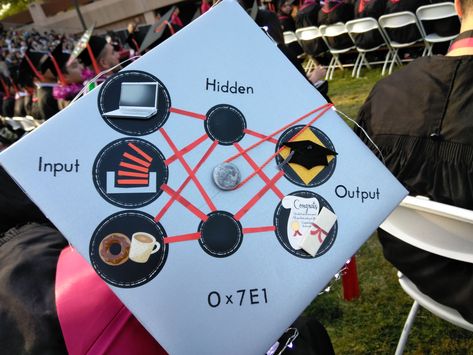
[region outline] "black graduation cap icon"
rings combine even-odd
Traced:
[[[154,25],[150,27],[140,47],[140,53],[156,44],[163,36],[163,35],[169,27],[167,26],[172,26],[170,23],[170,19],[176,8],[174,5],[173,7],[166,12],[166,14],[161,17]]]
[[[303,141],[284,142],[281,144],[291,149],[292,158],[287,162],[300,165],[307,169],[310,169],[317,166],[327,166],[329,162],[327,156],[332,155],[337,155],[337,153],[312,141],[308,140],[301,140]]]

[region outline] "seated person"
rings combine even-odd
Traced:
[[[404,43],[414,42],[422,38],[422,37],[416,25],[412,24],[402,28],[396,29],[387,29],[387,33],[390,39],[397,42]],[[415,14],[418,7],[428,4],[428,0],[387,0],[386,5],[385,14],[390,14],[405,11],[409,11]]]
[[[454,42],[447,56],[422,57],[376,84],[362,108],[358,118],[359,123],[379,148],[384,156],[386,165],[413,195],[424,195],[435,201],[473,210],[473,111],[472,107],[473,97],[473,48],[471,44],[473,25],[473,2],[469,0],[456,0],[455,4],[462,21],[461,34]],[[440,303],[455,309],[469,322],[473,324],[473,265],[439,256],[414,247],[380,230],[378,233],[386,259],[417,285],[421,291]],[[357,133],[369,145],[369,141],[358,128]]]
[[[377,19],[384,14],[386,4],[386,0],[357,0],[355,4],[355,18],[371,17]]]
[[[355,4],[355,19],[369,17],[377,19],[384,14],[386,1],[384,0],[357,0]],[[358,48],[367,49],[375,47],[383,43],[384,41],[379,31],[377,30],[373,30],[365,33],[354,34],[354,40]]]
[[[348,0],[327,0],[324,5],[319,11],[318,16],[318,20],[319,26],[324,25],[331,25],[339,22],[344,23],[354,18],[354,7],[352,3]],[[349,47],[354,45],[351,39],[348,34],[344,34],[336,37],[328,37],[327,41],[332,48],[339,49]]]
[[[319,11],[318,16],[318,25],[329,25],[334,24],[340,22],[345,23],[350,20],[354,19],[354,7],[350,0],[327,0]]]
[[[293,0],[281,0],[278,9],[277,15],[281,25],[282,31],[293,31],[293,33],[296,29],[295,24],[295,22],[292,16],[293,4]]]
[[[304,0],[303,4],[299,8],[296,17],[295,21],[295,25],[297,29],[305,27],[314,26],[318,26],[317,18],[320,7],[319,0]]]

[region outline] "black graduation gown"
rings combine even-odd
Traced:
[[[353,4],[344,2],[340,3],[339,2],[329,1],[325,6],[321,8],[318,14],[318,25],[330,25],[339,22],[345,23],[353,19],[354,19],[354,8]]]
[[[56,266],[60,251],[68,244],[58,231],[50,225],[47,219],[0,166],[0,329],[0,348],[2,353],[9,354],[67,354],[56,312],[54,287]]]
[[[296,16],[295,23],[296,29],[300,28],[312,26],[318,26],[318,22],[317,18],[320,8],[319,1],[308,4],[303,4],[299,9]]]
[[[4,97],[3,101],[2,102],[2,115],[6,117],[13,117],[14,115],[15,102],[15,98],[11,96],[7,97]]]
[[[473,84],[473,56],[452,57],[435,56],[421,58],[376,84],[362,108],[358,117],[359,123],[382,151],[387,166],[413,195],[424,195],[435,201],[473,210]],[[413,247],[383,232],[378,232],[387,259],[418,286],[420,290],[439,302],[458,310],[466,320],[473,323],[473,265],[441,257]],[[357,128],[357,133],[369,145],[368,139]]]
[[[422,37],[416,25],[412,24],[398,29],[387,29],[387,32],[390,39],[402,43],[407,43],[416,41]],[[428,4],[428,0],[387,0],[385,14],[390,14],[405,11],[409,11],[415,14],[418,7]]]
[[[386,0],[357,0],[355,4],[355,19],[369,17],[377,19],[384,14],[386,4]],[[354,34],[354,40],[357,46],[364,49],[367,49],[375,47],[383,43],[384,42],[379,31],[373,30],[366,33],[360,34]]]
[[[48,86],[44,86],[37,89],[38,106],[38,115],[39,115],[38,119],[46,120],[55,115],[59,110],[57,100],[53,96],[53,88]]]
[[[331,25],[340,22],[345,23],[353,19],[354,19],[354,8],[353,4],[347,3],[329,2],[325,5],[319,10],[318,17],[318,21],[319,25]],[[340,49],[348,47],[353,46],[353,42],[347,33],[333,38],[329,37],[328,36],[327,40],[331,47],[336,49]]]
[[[285,31],[293,31],[293,33],[296,29],[295,22],[291,15],[288,15],[283,13],[279,13],[278,16],[283,33]]]

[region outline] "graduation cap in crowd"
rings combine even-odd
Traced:
[[[41,65],[44,60],[46,60],[47,53],[45,52],[32,51],[29,49],[27,49],[19,65],[18,71],[20,78],[20,82],[23,81],[23,84],[30,85],[35,77],[41,81],[45,81],[41,71]]]
[[[140,49],[140,53],[147,49],[150,49],[171,35],[174,34],[175,30],[170,22],[170,19],[176,8],[174,5],[173,7],[166,12],[153,26],[151,26],[142,43]],[[167,35],[165,36],[166,31]]]
[[[47,54],[47,57],[41,65],[41,72],[44,74],[49,69],[57,79],[58,78],[60,82],[64,85],[66,85],[66,81],[63,73],[61,69],[65,66],[68,61],[70,54],[64,53],[62,48],[63,46],[63,39],[61,39],[58,45],[52,51]]]
[[[96,75],[100,74],[101,70],[98,64],[97,59],[107,44],[108,42],[103,37],[92,35],[87,39],[89,40],[85,43],[84,50],[77,56],[82,62],[85,66],[92,66],[96,74]]]
[[[94,29],[94,25],[87,29],[76,44],[73,50],[67,63],[67,65],[70,65],[74,60],[80,56],[80,55],[86,48]]]
[[[329,162],[327,156],[332,155],[337,155],[337,153],[327,148],[312,141],[308,140],[304,140],[300,141],[284,142],[283,145],[291,149],[290,160],[287,162],[300,165],[308,169],[318,166],[327,166]]]

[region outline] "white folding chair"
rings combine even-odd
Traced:
[[[401,59],[399,58],[398,53],[399,49],[409,47],[424,39],[424,33],[420,26],[416,16],[412,12],[404,11],[400,12],[381,16],[378,20],[378,22],[388,40],[390,47],[393,48],[393,55],[390,60],[391,62],[389,70],[389,74],[391,74],[394,66],[394,64],[402,65]],[[419,38],[412,41],[406,42],[398,42],[392,39],[389,35],[388,29],[399,29],[411,25],[415,25],[419,32]]]
[[[401,203],[383,223],[380,228],[392,235],[407,243],[435,254],[473,264],[473,211],[431,201],[424,198],[407,196]],[[473,324],[466,322],[457,311],[449,307],[440,304],[421,292],[406,276],[398,273],[400,285],[409,296],[415,300],[404,326],[396,351],[396,355],[402,354],[410,331],[419,306],[420,305],[435,315],[451,323],[468,330],[473,331]]]
[[[344,23],[337,23],[332,25],[326,26],[320,26],[319,29],[332,56],[332,58],[327,69],[326,80],[330,80],[333,78],[333,74],[337,66],[343,70],[344,66],[342,64],[339,59],[339,55],[343,54],[355,49],[355,46],[352,40],[350,40],[350,44],[343,48],[335,48],[330,44],[331,40],[344,35],[349,35]]]
[[[286,46],[292,50],[297,57],[298,59],[302,59],[304,55],[304,52],[300,44],[296,35],[293,31],[284,31],[283,34],[284,42]]]
[[[455,8],[454,4],[450,2],[445,2],[443,3],[438,3],[419,7],[416,11],[416,15],[419,21],[420,26],[425,34],[424,39],[427,45],[424,51],[423,55],[431,56],[432,54],[433,44],[442,42],[451,41],[459,34],[455,34],[450,36],[442,36],[436,33],[427,33],[422,21],[427,21],[440,20],[449,18],[454,17],[458,18]]]
[[[283,34],[284,38],[284,42],[287,46],[288,45],[294,42],[297,42],[298,40],[294,32],[292,31],[284,31]]]
[[[304,67],[304,69],[307,73],[316,67],[316,63],[313,57],[316,53],[308,49],[313,46],[318,39],[322,39],[322,35],[317,27],[313,26],[308,26],[310,27],[305,27],[296,29],[295,34],[301,46],[308,57],[309,58]]]
[[[352,77],[357,76],[355,77],[359,78],[362,66],[365,65],[370,69],[370,64],[366,58],[366,53],[376,51],[384,47],[388,49],[383,65],[382,74],[384,77],[392,52],[392,50],[384,34],[381,30],[376,19],[368,17],[348,21],[345,25],[348,32],[354,43],[359,54],[356,60],[352,73]],[[357,42],[357,36],[370,33],[372,31],[376,31],[380,36],[383,42],[381,43],[373,43],[367,48],[362,48]]]

